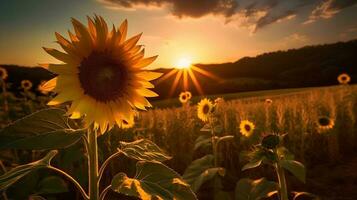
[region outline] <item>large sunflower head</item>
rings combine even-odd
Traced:
[[[349,83],[351,79],[349,75],[347,73],[343,73],[339,75],[338,78],[337,77],[339,83],[343,85],[345,85]]]
[[[333,128],[335,124],[334,120],[326,116],[322,116],[317,119],[317,126],[318,132],[322,133],[323,132],[324,132]]]
[[[197,108],[197,112],[198,118],[202,120],[203,122],[207,122],[211,113],[213,112],[214,106],[210,99],[204,98],[198,103]]]
[[[31,89],[33,85],[31,81],[27,80],[22,80],[21,83],[21,87],[26,91],[27,91]]]
[[[59,94],[47,104],[51,105],[55,105],[70,101],[72,102],[68,112],[71,118],[78,118],[84,115],[84,120],[87,126],[92,124],[102,133],[111,128],[116,124],[121,126],[123,120],[129,121],[134,114],[136,109],[144,110],[151,105],[145,97],[154,97],[158,95],[147,88],[155,87],[149,81],[153,80],[161,76],[161,73],[151,72],[142,69],[152,63],[158,56],[144,58],[144,50],[141,45],[136,45],[142,34],[139,34],[126,40],[128,23],[126,19],[117,29],[113,24],[111,31],[102,17],[96,16],[93,18],[88,17],[88,27],[87,27],[75,19],[71,19],[75,33],[69,32],[70,41],[57,33],[55,35],[59,44],[65,52],[61,52],[55,49],[44,48],[46,52],[64,63],[62,64],[45,64],[48,69],[58,75],[58,76],[47,83],[46,88],[51,87]]]
[[[0,78],[1,80],[5,80],[8,76],[7,70],[4,68],[0,67]]]
[[[189,99],[186,93],[187,92],[181,92],[179,96],[179,101],[183,104],[187,103]]]
[[[242,122],[241,120],[240,127],[240,131],[243,136],[247,137],[251,136],[255,128],[255,127],[254,123],[253,123],[248,120],[243,120]]]

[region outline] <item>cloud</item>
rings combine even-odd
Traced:
[[[308,20],[304,22],[304,24],[308,24],[314,22],[319,19],[327,19],[332,17],[338,13],[343,9],[354,5],[357,4],[357,1],[355,0],[324,0],[312,11],[310,16],[309,16]]]
[[[189,17],[194,18],[198,18],[209,15],[220,16],[225,18],[226,23],[235,22],[240,26],[250,28],[254,32],[268,25],[292,19],[298,15],[299,15],[302,8],[310,5],[313,10],[307,21],[309,23],[310,23],[320,18],[328,18],[333,16],[344,8],[354,5],[357,1],[355,0],[193,0],[179,0],[96,0],[105,4],[106,7],[113,9],[128,9],[149,8],[155,7],[168,9],[171,14],[179,18]]]

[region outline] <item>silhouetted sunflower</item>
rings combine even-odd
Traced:
[[[188,99],[189,100],[187,96],[186,92],[181,92],[179,96],[179,100],[182,104],[187,103]]]
[[[349,75],[347,73],[343,73],[338,76],[338,81],[339,83],[344,85],[349,83],[351,79]]]
[[[240,131],[243,136],[247,137],[251,136],[255,128],[254,124],[248,120],[243,120],[242,122],[241,120],[240,127]]]
[[[144,110],[151,105],[145,97],[154,97],[159,95],[148,89],[155,87],[149,81],[156,79],[161,76],[161,73],[147,71],[142,69],[156,60],[157,56],[144,58],[144,50],[141,45],[136,45],[142,34],[139,34],[131,38],[126,40],[127,32],[127,19],[122,23],[118,29],[113,25],[112,30],[108,30],[108,26],[102,17],[96,16],[93,18],[88,17],[88,28],[77,20],[72,18],[75,34],[69,32],[70,41],[66,39],[58,33],[55,34],[58,42],[66,53],[61,52],[55,49],[44,48],[45,51],[54,57],[64,62],[64,64],[49,64],[43,65],[59,76],[47,82],[46,86],[51,88],[59,94],[47,104],[51,105],[55,105],[70,101],[73,101],[67,113],[72,118],[78,118],[84,115],[84,121],[88,126],[92,124],[102,133],[111,128],[116,124],[121,127],[123,120],[129,122],[133,116],[136,108]]]
[[[5,80],[8,76],[7,70],[4,68],[0,67],[0,79]]]
[[[31,89],[33,85],[31,81],[27,80],[22,80],[21,82],[21,86],[25,91],[26,89],[26,91]]]
[[[335,124],[333,119],[330,118],[326,116],[322,116],[318,118],[317,123],[318,130],[319,132],[323,132],[329,130],[333,128]]]
[[[205,122],[207,122],[209,118],[209,115],[212,113],[214,106],[213,104],[209,99],[205,98],[198,103],[197,108],[197,112],[198,118]]]

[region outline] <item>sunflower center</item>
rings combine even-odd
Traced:
[[[183,95],[182,98],[184,101],[186,99],[186,95]]]
[[[208,114],[209,110],[209,106],[207,104],[203,106],[203,112],[204,114]]]
[[[128,77],[128,71],[127,66],[123,63],[116,60],[107,52],[92,52],[88,57],[83,59],[79,67],[79,78],[80,82],[85,94],[89,95],[98,101],[105,102],[109,101],[114,100],[118,97],[123,95],[123,89],[127,83]]]
[[[247,123],[246,125],[244,125],[245,130],[248,132],[252,129],[251,128]]]
[[[330,123],[330,119],[326,118],[327,117],[322,117],[321,119],[320,117],[318,121],[319,125],[324,126],[328,126]]]

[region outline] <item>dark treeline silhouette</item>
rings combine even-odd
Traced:
[[[321,45],[303,47],[299,49],[293,49],[285,51],[279,51],[261,54],[255,57],[244,57],[233,63],[213,64],[196,64],[196,66],[218,76],[222,80],[214,80],[195,72],[196,77],[199,81],[202,88],[205,94],[214,94],[273,89],[290,88],[320,86],[337,85],[337,76],[341,73],[348,73],[352,79],[351,83],[355,83],[357,78],[357,39],[352,41]],[[9,81],[12,85],[11,89],[17,91],[21,80],[26,79],[31,80],[36,85],[43,80],[47,80],[55,76],[43,68],[36,67],[34,68],[23,67],[12,65],[0,65],[8,70],[9,74]],[[169,92],[175,77],[173,76],[156,85],[155,91],[160,94],[160,99],[170,97]],[[182,78],[176,90],[172,95],[177,96],[183,89]],[[198,93],[189,77],[189,90],[196,94]],[[160,72],[167,73],[172,69],[155,69]]]

